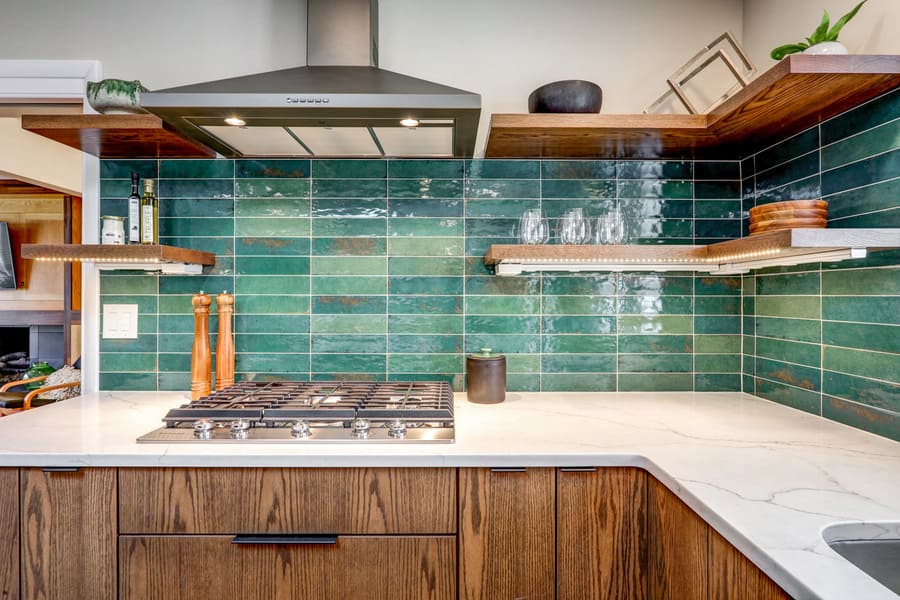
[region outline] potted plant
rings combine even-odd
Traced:
[[[819,25],[810,37],[799,43],[782,45],[772,50],[770,55],[773,60],[781,60],[785,55],[801,52],[812,54],[848,54],[847,48],[837,40],[838,35],[844,25],[852,19],[867,0],[863,0],[849,12],[840,18],[834,25],[830,27],[830,18],[827,10],[824,11],[824,15]]]

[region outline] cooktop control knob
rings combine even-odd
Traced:
[[[194,436],[203,439],[209,439],[214,426],[213,422],[207,419],[200,419],[193,423]]]
[[[309,437],[311,432],[310,427],[307,421],[303,420],[297,420],[291,427],[291,433],[293,437],[301,439]]]
[[[250,427],[250,422],[245,419],[236,419],[230,422],[231,437],[241,439],[246,438]]]
[[[405,422],[399,419],[391,421],[388,425],[388,433],[389,437],[397,439],[401,439],[406,437],[406,432],[407,426]]]
[[[356,438],[365,438],[369,437],[370,429],[369,421],[365,419],[356,419],[351,422],[351,435]]]

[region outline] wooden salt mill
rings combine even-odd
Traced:
[[[211,354],[209,338],[209,309],[211,302],[210,296],[202,292],[191,297],[194,310],[195,328],[191,360],[191,399],[196,400],[211,393]]]
[[[234,384],[235,352],[232,331],[232,320],[234,300],[233,295],[224,292],[216,296],[218,315],[218,335],[216,351],[216,389],[218,390]]]

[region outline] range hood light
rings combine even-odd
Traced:
[[[233,116],[224,119],[228,125],[237,126],[242,126],[246,125],[246,122],[238,117]]]
[[[417,127],[420,123],[418,119],[412,118],[405,118],[400,120],[400,124],[405,127],[412,128]]]

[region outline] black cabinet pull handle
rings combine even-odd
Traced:
[[[498,467],[496,468],[490,468],[490,471],[496,473],[513,473],[526,472],[526,467]]]
[[[59,466],[57,467],[42,467],[42,472],[78,472],[80,469],[80,467],[71,467]]]
[[[338,539],[338,535],[324,534],[303,534],[299,535],[285,534],[239,534],[234,536],[231,543],[236,544],[261,545],[264,544],[287,545],[332,545],[337,543]]]
[[[561,472],[596,472],[598,468],[594,467],[560,467],[559,470]]]

